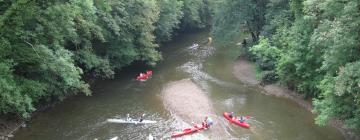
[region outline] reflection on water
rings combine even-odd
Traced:
[[[231,135],[239,140],[339,140],[344,138],[334,128],[315,126],[312,114],[294,103],[285,99],[264,95],[261,90],[251,86],[245,85],[235,79],[232,73],[232,63],[238,54],[228,47],[216,46],[209,46],[201,42],[207,39],[208,34],[204,32],[181,36],[175,41],[165,44],[161,49],[164,59],[153,69],[154,73],[151,79],[145,82],[139,82],[133,79],[136,75],[145,69],[135,66],[127,68],[114,80],[100,81],[93,87],[94,95],[89,97],[81,96],[68,99],[54,107],[35,116],[28,124],[28,128],[22,129],[15,134],[15,140],[108,140],[116,136],[121,140],[145,140],[149,134],[158,139],[169,139],[171,133],[187,126],[178,120],[177,116],[166,110],[162,102],[160,93],[163,85],[171,81],[189,78],[207,92],[217,115],[212,117],[220,120],[214,124],[222,124],[226,130],[224,135]],[[118,117],[123,118],[128,114],[139,116],[143,113],[147,114],[145,119],[159,121],[155,124],[117,124],[107,123],[105,119]],[[221,116],[224,111],[232,111],[239,115],[248,115],[252,117],[249,121],[251,128],[245,129],[231,124]],[[205,139],[210,137],[211,130],[201,132],[197,134],[184,137],[179,139]]]

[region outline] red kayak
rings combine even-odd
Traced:
[[[137,76],[136,80],[141,81],[145,81],[152,76],[152,71],[146,71],[146,73],[140,73],[139,76]]]
[[[230,115],[230,113],[226,112],[224,112],[223,115],[226,119],[232,123],[236,124],[237,125],[245,128],[249,128],[251,126],[249,124],[245,122],[241,122],[237,119],[236,118],[236,117],[231,118]],[[247,120],[249,117],[250,116],[246,116]]]
[[[185,135],[194,133],[204,129],[206,128],[202,125],[196,124],[194,126],[190,128],[186,128],[184,129],[180,132],[174,132],[171,136],[171,138],[179,137]]]

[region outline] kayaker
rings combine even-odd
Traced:
[[[238,119],[241,123],[245,122],[245,117],[243,116],[239,117]]]
[[[153,71],[150,70],[146,71],[147,76],[148,75],[151,75],[153,73],[151,72]]]
[[[130,117],[128,113],[127,116],[126,120],[129,121],[130,121],[131,118]]]
[[[142,122],[145,115],[146,114],[142,114],[142,116],[140,116],[139,122]]]
[[[143,78],[144,77],[144,73],[140,73],[140,78]]]
[[[207,123],[207,124],[209,128],[212,124],[213,126],[213,120],[209,117],[208,116]]]
[[[206,129],[208,127],[207,122],[208,116],[206,116],[204,121],[202,123],[202,127],[204,127]]]
[[[210,128],[210,127],[213,123],[212,119],[207,116],[206,115],[204,122],[203,120],[202,125],[205,129]]]
[[[234,112],[230,112],[229,115],[230,118],[233,118],[234,116]]]

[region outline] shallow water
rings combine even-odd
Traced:
[[[79,96],[68,99],[52,108],[38,114],[28,123],[28,127],[22,129],[15,134],[15,140],[107,140],[118,135],[120,140],[144,140],[150,133],[156,138],[168,139],[171,133],[182,128],[181,122],[164,107],[160,91],[167,82],[189,78],[205,91],[212,103],[217,116],[212,116],[222,120],[216,123],[224,124],[227,134],[242,140],[338,140],[345,139],[334,128],[315,126],[313,115],[293,102],[285,99],[262,94],[260,89],[239,82],[232,74],[232,63],[241,52],[234,51],[234,46],[230,47],[208,45],[205,43],[208,36],[207,32],[180,35],[172,42],[163,45],[161,49],[164,59],[155,68],[151,68],[154,72],[152,78],[145,82],[139,82],[134,80],[137,74],[149,69],[141,66],[133,66],[126,68],[116,76],[114,80],[99,81],[93,86],[93,96]],[[159,121],[155,124],[138,125],[132,124],[114,124],[106,123],[106,119],[119,117],[124,118],[128,113],[135,117],[145,113],[146,119]],[[232,111],[238,114],[253,116],[249,121],[251,129],[244,129],[228,123],[222,116],[223,111]],[[185,139],[202,139],[204,135],[210,135],[211,131],[205,131],[198,134],[189,136]],[[197,42],[199,46],[191,46]]]

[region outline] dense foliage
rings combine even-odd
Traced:
[[[21,117],[28,117],[31,112],[35,110],[36,106],[39,102],[46,102],[54,100],[63,99],[67,96],[79,93],[91,94],[88,83],[84,81],[84,77],[106,78],[112,78],[115,70],[128,65],[135,61],[142,61],[152,64],[161,59],[161,55],[157,50],[159,42],[170,40],[174,30],[181,26],[183,31],[187,27],[196,29],[204,26],[208,22],[210,13],[206,0],[110,0],[50,0],[46,1],[40,0],[0,0],[0,109],[0,114],[15,114]]]
[[[247,32],[251,33],[256,45],[250,46],[249,51],[255,59],[260,68],[267,71],[273,71],[281,83],[307,96],[313,98],[314,110],[318,115],[315,123],[324,124],[330,119],[335,117],[345,121],[348,127],[360,129],[360,103],[359,99],[360,95],[360,70],[360,0],[345,0],[341,1],[335,0],[223,0],[219,4],[214,17],[214,34],[219,37]],[[257,38],[261,38],[259,42]]]

